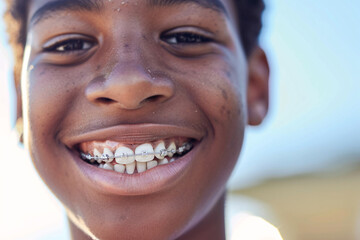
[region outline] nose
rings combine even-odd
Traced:
[[[88,100],[95,104],[106,106],[115,106],[122,109],[133,110],[141,108],[148,104],[162,103],[172,97],[174,93],[174,85],[170,79],[160,72],[153,71],[149,68],[145,68],[139,64],[138,65],[130,63],[118,63],[107,76],[99,77],[90,82],[86,88],[85,93]]]

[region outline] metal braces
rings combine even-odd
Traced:
[[[126,159],[129,157],[143,156],[152,155],[159,155],[163,157],[165,157],[169,154],[174,154],[176,153],[181,154],[185,152],[183,151],[187,151],[191,149],[193,144],[187,143],[177,149],[176,151],[175,149],[169,150],[163,149],[158,152],[153,152],[149,153],[145,151],[139,154],[135,154],[129,155],[124,153],[120,155],[116,155],[111,157],[107,154],[100,156],[92,156],[89,154],[82,153],[80,154],[83,160],[96,160],[94,161],[101,160],[108,160],[111,158],[121,158]]]

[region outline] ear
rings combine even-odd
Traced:
[[[17,78],[15,81],[16,99],[17,108],[16,111],[16,123],[15,128],[18,135],[18,141],[21,143],[23,143],[23,127],[22,108],[22,103],[21,90],[20,83]]]
[[[248,87],[247,92],[248,114],[248,124],[254,126],[259,125],[263,121],[267,114],[269,105],[269,73],[270,73],[268,61],[265,52],[257,45],[252,52],[248,59]]]

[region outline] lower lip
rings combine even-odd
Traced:
[[[141,173],[136,173],[132,175],[119,173],[113,171],[102,169],[87,163],[81,159],[77,152],[70,152],[76,164],[76,170],[81,173],[79,175],[89,186],[98,192],[108,194],[131,196],[146,195],[161,191],[171,187],[177,183],[190,169],[198,148],[198,144],[196,144],[191,151],[175,160],[174,162],[162,165],[156,167]]]

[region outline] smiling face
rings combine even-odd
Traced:
[[[148,1],[144,0],[128,1],[107,0],[94,2],[86,1],[60,1],[32,0],[29,7],[28,36],[21,81],[25,130],[24,140],[39,173],[49,187],[65,206],[72,222],[83,231],[100,239],[118,239],[114,233],[119,233],[126,239],[170,239],[180,237],[204,220],[224,194],[226,182],[237,160],[242,144],[247,117],[247,93],[248,65],[236,30],[237,25],[230,1]]]

